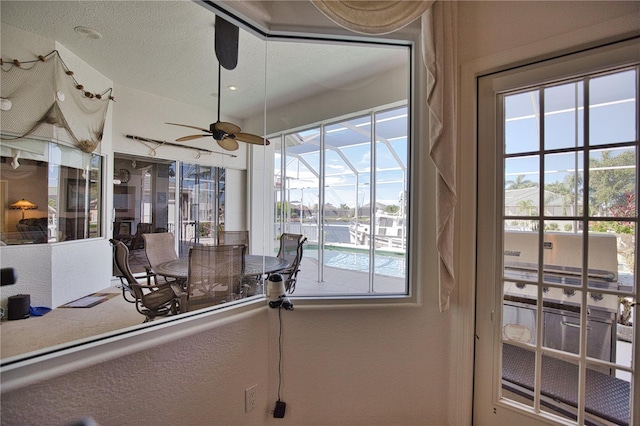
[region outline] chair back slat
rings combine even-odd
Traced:
[[[288,261],[289,263],[289,267],[280,273],[284,276],[286,289],[290,294],[294,291],[300,264],[303,256],[303,246],[307,239],[303,234],[297,234],[283,233],[280,238],[280,248],[277,256]]]
[[[147,259],[152,270],[158,265],[165,262],[178,259],[178,256],[175,250],[175,243],[174,234],[170,232],[166,232],[162,233],[157,233],[143,234],[144,243]]]
[[[245,245],[219,245],[217,246],[195,246],[190,248],[187,285],[188,293],[188,311],[194,310],[209,306],[232,301],[240,295],[242,278],[245,268]]]
[[[126,244],[122,241],[111,239],[109,240],[114,249],[114,261],[117,267],[121,271],[119,277],[122,284],[123,296],[127,302],[135,303],[137,311],[145,316],[145,322],[153,320],[156,316],[179,313],[187,309],[183,309],[186,304],[187,295],[179,285],[170,283],[161,285],[153,284],[151,280],[154,276],[153,274],[148,274],[144,277],[147,281],[146,284],[140,283],[131,270],[129,263],[129,257],[130,251]],[[133,295],[133,301],[129,298]]]
[[[249,248],[249,231],[230,231],[219,230],[217,233],[217,245],[245,245]]]
[[[297,256],[299,246],[304,237],[302,234],[283,233],[280,238],[280,247],[278,252],[277,257],[284,259],[288,261],[291,266],[295,260]]]
[[[138,282],[133,273],[130,267],[129,260],[129,249],[124,242],[112,239],[110,241],[115,250],[114,256],[114,260],[118,269],[120,270],[121,275],[126,281],[128,285],[127,289],[137,298],[135,299],[143,298],[142,290],[137,286]]]

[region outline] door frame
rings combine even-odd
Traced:
[[[474,424],[473,412],[474,396],[474,374],[476,312],[476,283],[477,225],[476,221],[477,207],[477,80],[480,76],[510,68],[515,64],[528,63],[550,58],[558,52],[577,51],[587,46],[599,45],[606,41],[616,41],[640,33],[637,24],[640,20],[640,13],[634,13],[579,30],[533,42],[513,49],[494,52],[487,56],[462,59],[459,66],[458,107],[458,139],[460,143],[457,158],[458,203],[456,212],[455,247],[457,288],[452,295],[454,302],[450,306],[453,330],[451,343],[457,350],[457,367],[452,369],[453,376],[449,409],[451,424]]]
[[[575,75],[576,70],[590,73],[628,63],[627,53],[637,54],[639,40],[630,46],[624,43],[607,45],[600,48],[586,49],[579,52],[543,61],[531,61],[531,65],[524,65],[476,77],[477,111],[477,138],[476,169],[478,206],[476,235],[478,247],[476,261],[476,313],[473,418],[477,424],[502,423],[539,424],[545,422],[556,424],[555,420],[542,414],[534,414],[518,409],[518,404],[498,399],[497,390],[499,384],[500,354],[496,352],[499,348],[500,337],[499,328],[493,322],[500,320],[501,302],[496,286],[502,256],[496,254],[501,252],[501,244],[498,232],[501,226],[498,202],[501,196],[496,189],[499,158],[496,141],[499,107],[496,94],[504,89],[528,86]],[[640,403],[634,401],[635,419],[640,415]],[[636,336],[635,353],[640,353],[640,337]],[[640,362],[635,359],[636,376]]]

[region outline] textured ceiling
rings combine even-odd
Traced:
[[[217,74],[218,66],[214,51],[214,14],[195,2],[186,0],[178,1],[4,1],[0,2],[1,24],[7,24],[56,40],[116,83],[211,110],[217,111]],[[359,80],[393,67],[395,58],[406,59],[405,52],[393,52],[386,47],[363,49],[352,46],[319,45],[315,43],[266,42],[241,29],[239,44],[239,61],[236,69],[222,72],[222,110],[225,115],[243,119],[258,113],[264,108],[266,94],[271,108],[332,89],[358,84]],[[97,40],[87,38],[73,30],[78,26],[90,27],[101,33],[103,37]],[[232,93],[224,88],[232,84],[239,88]]]

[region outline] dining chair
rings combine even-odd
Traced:
[[[157,279],[158,275],[155,269],[158,264],[178,259],[178,256],[175,249],[175,243],[174,234],[170,232],[164,232],[162,233],[153,233],[143,234],[145,252],[149,265],[145,267],[147,273],[153,273]],[[163,276],[164,281],[173,281],[176,279],[169,279]]]
[[[289,263],[289,267],[278,272],[284,277],[286,291],[292,294],[295,290],[295,286],[297,279],[297,275],[299,271],[299,267],[303,254],[303,245],[308,239],[301,234],[283,233],[280,238],[280,245],[277,257],[287,260]]]
[[[219,230],[217,233],[217,245],[238,245],[242,244],[247,246],[247,252],[249,252],[249,231],[231,231]]]
[[[187,310],[191,311],[210,306],[235,300],[244,296],[243,291],[242,278],[244,274],[246,245],[229,245],[207,246],[201,245],[190,247],[189,254],[187,289],[188,297]]]
[[[129,243],[129,250],[135,250],[144,248],[144,242],[143,235],[153,232],[153,224],[141,222],[137,224],[136,233],[131,239]]]
[[[117,277],[121,280],[123,296],[127,302],[134,303],[138,312],[145,316],[144,322],[152,321],[157,316],[180,313],[186,308],[187,298],[187,293],[183,291],[180,285],[172,283],[152,284],[153,274],[148,274],[144,276],[136,278],[132,272],[129,263],[129,250],[125,243],[114,239],[110,239],[110,243],[114,248],[114,260],[121,274]],[[141,279],[146,279],[146,283],[138,281]]]

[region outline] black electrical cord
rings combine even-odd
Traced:
[[[282,340],[283,335],[282,332],[282,315],[281,317],[282,309],[281,305],[278,309],[279,327],[279,333],[278,346],[279,350],[278,359],[278,402],[282,401],[281,400],[281,394],[282,372],[282,353],[283,349]]]

